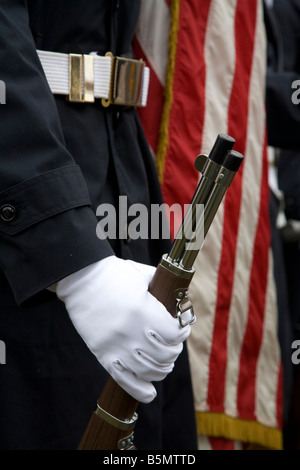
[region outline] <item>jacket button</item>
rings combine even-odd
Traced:
[[[15,217],[16,213],[16,208],[8,204],[4,205],[0,208],[0,216],[3,221],[8,222],[12,221]]]

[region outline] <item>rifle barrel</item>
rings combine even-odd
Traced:
[[[219,134],[209,156],[201,155],[196,158],[195,167],[203,173],[189,208],[169,253],[163,256],[149,285],[149,292],[165,306],[172,316],[179,318],[178,307],[179,298],[183,299],[187,298],[188,288],[194,273],[193,263],[201,247],[193,248],[193,239],[198,236],[198,232],[203,232],[204,239],[227,189],[230,185],[243,159],[243,155],[232,150],[235,140],[223,134]],[[133,429],[135,424],[138,402],[124,391],[110,376],[97,402],[97,408],[92,415],[77,450],[100,450],[135,449],[133,442]],[[204,209],[199,217],[197,211],[197,205],[203,205]]]

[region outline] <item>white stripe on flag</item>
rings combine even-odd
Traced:
[[[269,253],[269,266],[268,281],[266,295],[266,301],[264,325],[262,346],[261,348],[257,366],[257,380],[256,403],[256,414],[259,422],[268,426],[278,426],[277,419],[277,402],[278,378],[280,369],[281,359],[280,349],[278,344],[274,339],[274,327],[277,332],[277,305],[276,292],[274,283],[273,266],[273,256],[270,248]]]
[[[217,297],[218,275],[222,245],[223,221],[223,205],[221,205],[206,238],[204,245],[195,263],[196,273],[189,289],[191,300],[195,311],[199,318],[193,327],[188,343],[195,398],[195,406],[197,411],[204,411],[208,409],[206,400],[208,387],[209,373],[209,363],[214,324],[214,315]],[[234,14],[237,0],[230,0],[226,2],[219,0],[213,0],[210,8],[205,41],[206,83],[205,94],[205,111],[202,152],[208,152],[212,145],[218,133],[222,132],[227,133],[228,110],[232,87],[233,73],[235,65],[234,28]],[[228,64],[228,76],[224,77],[222,70],[223,58]],[[227,11],[229,1],[232,14],[228,16]],[[219,54],[222,58],[221,65]]]
[[[136,35],[140,45],[143,50],[157,77],[163,86],[165,85],[166,75],[166,70],[168,58],[168,40],[170,21],[170,11],[165,1],[163,0],[142,0],[140,13],[136,31]]]
[[[234,24],[236,4],[237,0],[213,0],[211,3],[204,46],[205,50],[206,73],[205,86],[205,113],[202,143],[202,152],[206,152],[211,148],[218,133],[227,133],[227,129],[228,109],[232,88],[235,64]],[[224,64],[226,64],[226,74],[224,74]]]
[[[249,294],[250,278],[252,269],[253,253],[258,221],[260,205],[260,194],[262,173],[263,151],[265,134],[264,119],[265,112],[264,105],[264,76],[265,64],[263,60],[265,47],[265,39],[261,25],[261,8],[259,8],[256,23],[256,34],[254,47],[253,64],[249,93],[249,104],[247,137],[242,186],[242,195],[236,256],[236,267],[235,271],[229,320],[227,343],[227,360],[225,406],[226,413],[231,416],[237,416],[237,388],[239,372],[240,353],[244,337],[248,316]]]

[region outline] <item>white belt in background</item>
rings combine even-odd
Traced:
[[[142,60],[136,60],[123,57],[114,57],[110,52],[104,56],[100,56],[95,53],[87,54],[69,54],[37,50],[38,55],[45,73],[48,83],[53,94],[57,94],[66,95],[69,101],[73,102],[90,103],[95,101],[95,99],[101,99],[102,105],[106,107],[112,104],[124,106],[129,106],[144,107],[147,103],[148,92],[150,73],[149,69]]]

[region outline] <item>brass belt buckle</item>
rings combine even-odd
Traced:
[[[112,60],[112,64],[111,81],[109,98],[101,101],[103,106],[106,107],[110,106],[111,104],[127,106],[140,106],[141,104],[143,70],[145,65],[144,61],[120,57],[115,57],[109,52],[105,54],[111,56]]]
[[[94,102],[94,59],[92,55],[69,54],[69,91],[68,100],[72,102]]]

